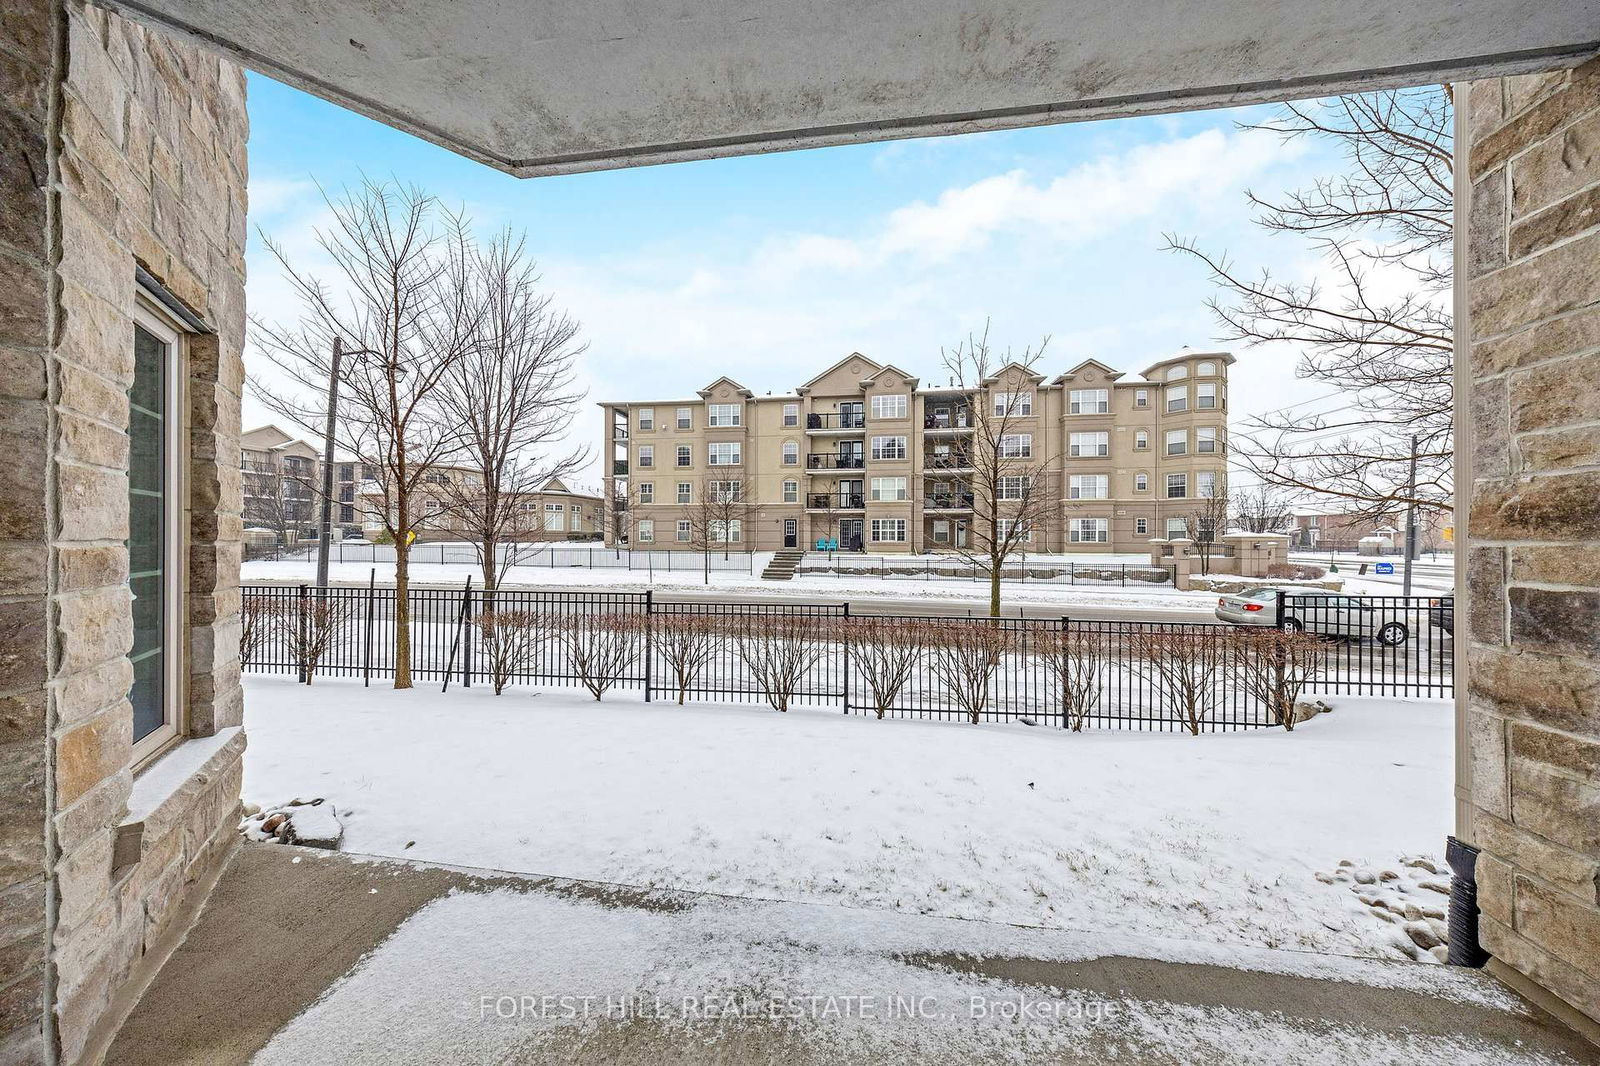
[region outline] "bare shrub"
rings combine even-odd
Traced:
[[[1314,634],[1274,629],[1262,629],[1237,633],[1240,644],[1238,662],[1239,681],[1250,694],[1268,706],[1276,723],[1290,731],[1294,729],[1297,703],[1306,686],[1319,675],[1324,665],[1327,649],[1325,642]]]
[[[1325,577],[1327,572],[1325,568],[1316,565],[1289,563],[1270,564],[1266,571],[1266,576],[1270,578],[1297,580],[1317,580]]]
[[[350,620],[349,601],[340,597],[313,595],[296,600],[293,609],[278,613],[286,633],[286,640],[293,659],[301,668],[305,684],[311,682],[323,658],[342,638]]]
[[[684,705],[688,691],[718,651],[725,634],[718,618],[709,615],[668,613],[653,615],[651,619],[651,643],[671,670],[678,705]]]
[[[277,613],[277,603],[269,599],[246,595],[241,602],[240,618],[241,622],[239,651],[241,666],[248,666],[253,664],[267,642]]]
[[[978,622],[928,622],[923,631],[931,656],[931,670],[946,687],[953,703],[964,711],[972,724],[978,724],[987,704],[993,675],[1011,644],[1010,634],[993,620]]]
[[[1108,655],[1107,641],[1103,635],[1079,630],[1054,630],[1041,637],[1046,671],[1060,689],[1063,724],[1075,732],[1081,731],[1084,722],[1102,699],[1102,681]]]
[[[797,615],[760,615],[745,617],[746,628],[738,634],[739,655],[756,680],[769,704],[778,711],[784,711],[800,689],[807,673],[816,664],[825,647],[815,619]]]
[[[638,658],[642,634],[642,616],[612,612],[585,612],[561,618],[559,623],[561,640],[572,668],[580,681],[598,701],[607,690],[624,679]]]
[[[867,616],[847,619],[844,626],[850,660],[871,694],[876,716],[881,720],[914,675],[921,658],[922,638],[917,623],[903,619]]]
[[[1180,719],[1191,734],[1198,735],[1216,703],[1225,660],[1224,647],[1210,630],[1187,631],[1138,628],[1129,634],[1128,645],[1134,657],[1134,669],[1158,687],[1161,692],[1174,703]]]
[[[480,633],[484,656],[487,662],[495,694],[500,695],[510,680],[533,660],[537,651],[548,638],[552,629],[550,615],[538,611],[488,610],[480,614],[475,623]]]

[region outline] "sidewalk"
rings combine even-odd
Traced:
[[[186,1066],[457,1063],[845,1063],[1071,1061],[1235,1063],[1453,1062],[1504,1065],[1600,1062],[1595,1049],[1481,973],[1299,953],[1157,944],[1158,959],[1095,951],[1095,936],[846,908],[643,891],[593,883],[474,871],[267,845],[244,845],[235,855],[195,928],[145,994],[110,1049],[110,1066]]]

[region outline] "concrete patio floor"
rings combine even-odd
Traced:
[[[263,845],[238,847],[195,925],[144,993],[108,1050],[108,1066],[223,1066],[246,1063],[708,1063],[973,1062],[1026,1061],[1224,1063],[1354,1061],[1375,1062],[1600,1063],[1596,1048],[1484,974],[1420,965],[1267,951],[1196,948],[1191,962],[1095,952],[1094,936],[827,906],[700,896]],[[549,1007],[507,1021],[485,996],[584,993],[625,996],[746,994],[897,995],[903,989],[915,997],[990,996],[982,1022],[963,1017],[774,1020],[744,1016],[692,1024],[640,1014],[551,1021]],[[999,1004],[1024,997],[1058,1004],[1053,1020],[997,1022]],[[1116,1019],[1061,1018],[1061,1003],[1121,1005]],[[437,925],[449,909],[481,908],[477,922]]]

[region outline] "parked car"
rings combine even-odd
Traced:
[[[1453,590],[1443,595],[1431,599],[1428,612],[1430,624],[1445,631],[1453,636],[1453,609],[1454,601]]]
[[[1263,586],[1220,597],[1215,612],[1217,618],[1231,624],[1277,626],[1277,596],[1280,591],[1288,598],[1282,628],[1292,631],[1307,631],[1330,637],[1360,639],[1369,637],[1386,646],[1396,646],[1407,642],[1420,619],[1414,611],[1378,599],[1374,601],[1324,590],[1299,587]]]

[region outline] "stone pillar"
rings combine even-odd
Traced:
[[[1175,587],[1181,590],[1190,590],[1190,578],[1196,567],[1198,561],[1193,554],[1193,541],[1188,538],[1174,538],[1168,541],[1172,549],[1172,555],[1166,562],[1174,568]]]
[[[1483,850],[1478,867],[1484,943],[1515,983],[1519,974],[1593,1018],[1600,1017],[1600,58],[1572,70],[1473,83],[1466,94],[1465,183],[1466,241],[1457,258],[1468,314],[1458,346],[1458,423],[1464,423],[1460,447],[1470,471],[1460,492],[1456,541],[1464,550],[1465,600],[1458,600],[1455,638],[1467,664],[1465,703],[1466,794],[1460,834]]]

